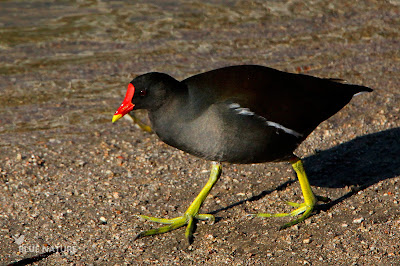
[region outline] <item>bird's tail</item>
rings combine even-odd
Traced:
[[[353,97],[358,96],[358,95],[373,91],[374,90],[370,88],[365,86],[359,85],[348,84],[352,86],[354,92]]]
[[[371,92],[374,90],[370,88],[365,86],[360,85],[352,84],[347,83],[345,80],[332,78],[328,80],[330,80],[336,83],[338,83],[347,87],[353,92],[353,96],[356,96],[367,92]]]

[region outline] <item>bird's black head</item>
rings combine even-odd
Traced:
[[[171,94],[172,90],[180,85],[179,81],[168,75],[163,73],[153,72],[145,74],[139,76],[134,79],[129,83],[127,92],[124,100],[119,108],[115,113],[112,120],[114,122],[121,118],[126,114],[135,109],[142,109],[155,110],[165,103],[168,98]]]

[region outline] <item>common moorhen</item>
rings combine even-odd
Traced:
[[[112,121],[116,121],[134,109],[147,109],[153,130],[165,143],[196,156],[213,162],[210,177],[206,185],[181,217],[170,219],[157,218],[140,215],[141,218],[168,225],[160,228],[141,232],[136,238],[168,232],[187,224],[185,236],[191,243],[194,224],[193,219],[214,221],[214,216],[209,214],[199,214],[199,210],[206,197],[218,179],[221,173],[221,162],[248,164],[253,163],[289,161],[297,174],[304,198],[304,203],[288,203],[297,209],[289,213],[269,214],[255,214],[259,217],[276,217],[301,215],[296,219],[280,227],[285,228],[305,220],[311,213],[319,200],[327,201],[327,198],[315,196],[310,186],[301,160],[292,153],[304,139],[322,122],[343,108],[356,93],[373,91],[363,86],[342,83],[335,79],[324,79],[301,74],[287,73],[263,66],[251,65],[240,65],[221,68],[192,76],[180,82],[167,74],[154,72],[138,76],[130,82],[124,101],[114,115]]]

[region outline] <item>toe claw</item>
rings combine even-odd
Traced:
[[[246,217],[254,218],[257,217],[257,214],[247,214]]]
[[[193,217],[189,217],[188,221],[187,222],[187,227],[185,232],[185,236],[188,241],[189,245],[193,242],[193,234],[194,228],[195,224],[194,226],[194,221]]]
[[[137,218],[144,220],[144,218],[142,218],[142,215],[132,215],[135,216]]]
[[[297,223],[295,219],[294,221],[287,223],[286,223],[279,227],[278,231],[284,230],[298,223],[298,221]]]
[[[186,230],[185,235],[190,245],[193,241],[193,233],[195,226],[194,219],[205,220],[209,220],[213,222],[215,219],[213,215],[207,214],[201,214],[193,215],[187,213],[183,216],[170,219],[158,218],[142,215],[134,215],[137,217],[146,220],[164,224],[168,225],[157,228],[141,232],[135,236],[134,240],[148,236],[152,235],[161,234],[175,230],[186,225],[187,226]]]
[[[196,218],[198,220],[207,220],[211,222],[211,224],[214,224],[215,220],[215,219],[214,215],[206,214],[198,214],[193,218]]]
[[[293,217],[299,215],[300,215],[298,218],[291,221],[282,225],[278,230],[282,230],[292,226],[301,222],[308,218],[311,214],[314,209],[315,205],[316,204],[312,204],[300,203],[302,204],[290,202],[285,202],[288,204],[294,207],[298,207],[296,209],[289,213],[275,213],[277,214],[261,213],[248,215],[248,216],[257,217],[285,217],[289,216]],[[325,200],[329,198],[323,197],[317,197],[318,200]]]
[[[133,241],[134,241],[141,238],[145,236],[145,232],[147,231],[143,231],[139,233],[134,237]]]

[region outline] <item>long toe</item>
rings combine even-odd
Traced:
[[[273,214],[267,213],[260,213],[251,215],[249,216],[256,217],[268,218],[273,217],[288,217],[288,216],[292,217],[300,215],[299,217],[287,223],[286,223],[280,227],[280,230],[285,229],[301,222],[308,218],[312,213],[312,212],[317,204],[317,202],[305,203],[286,202],[286,204],[296,208],[296,209],[291,212],[287,213],[277,213]],[[314,195],[318,202],[319,201],[325,202],[329,202],[331,200],[327,197],[319,196]]]
[[[139,218],[150,221],[169,225],[164,226],[157,229],[153,229],[141,232],[134,238],[137,239],[147,236],[165,233],[187,225],[185,235],[190,245],[193,239],[193,233],[195,229],[195,220],[208,220],[214,223],[215,219],[214,215],[208,214],[199,214],[199,210],[204,201],[212,188],[219,178],[222,170],[220,163],[214,163],[213,162],[209,180],[192,203],[185,212],[183,216],[171,219],[159,218],[142,215],[137,215]]]
[[[152,229],[140,232],[134,239],[134,240],[148,236],[166,233],[172,231],[181,227],[186,226],[185,236],[190,245],[193,240],[193,234],[195,226],[195,220],[208,220],[213,223],[215,220],[214,216],[209,214],[199,214],[193,215],[189,213],[185,213],[183,216],[175,218],[169,219],[152,217],[143,215],[135,215],[139,218],[150,221],[163,224],[169,224],[160,228]]]
[[[298,218],[291,221],[287,223],[286,223],[279,228],[279,230],[282,230],[297,224],[300,223],[306,219],[310,216],[312,212],[314,207],[312,206],[308,206],[304,209],[306,210],[302,210],[302,215]],[[293,211],[296,212],[297,210]]]
[[[166,226],[161,227],[156,229],[152,229],[145,231],[140,232],[135,238],[134,240],[147,236],[155,235],[160,234],[166,233],[179,228],[187,224],[186,223],[185,218],[181,217],[182,219],[177,220],[173,223]]]
[[[153,217],[142,215],[134,215],[137,217],[141,219],[155,222],[165,224],[173,224],[183,218],[181,217],[174,218],[170,219],[160,218]]]

